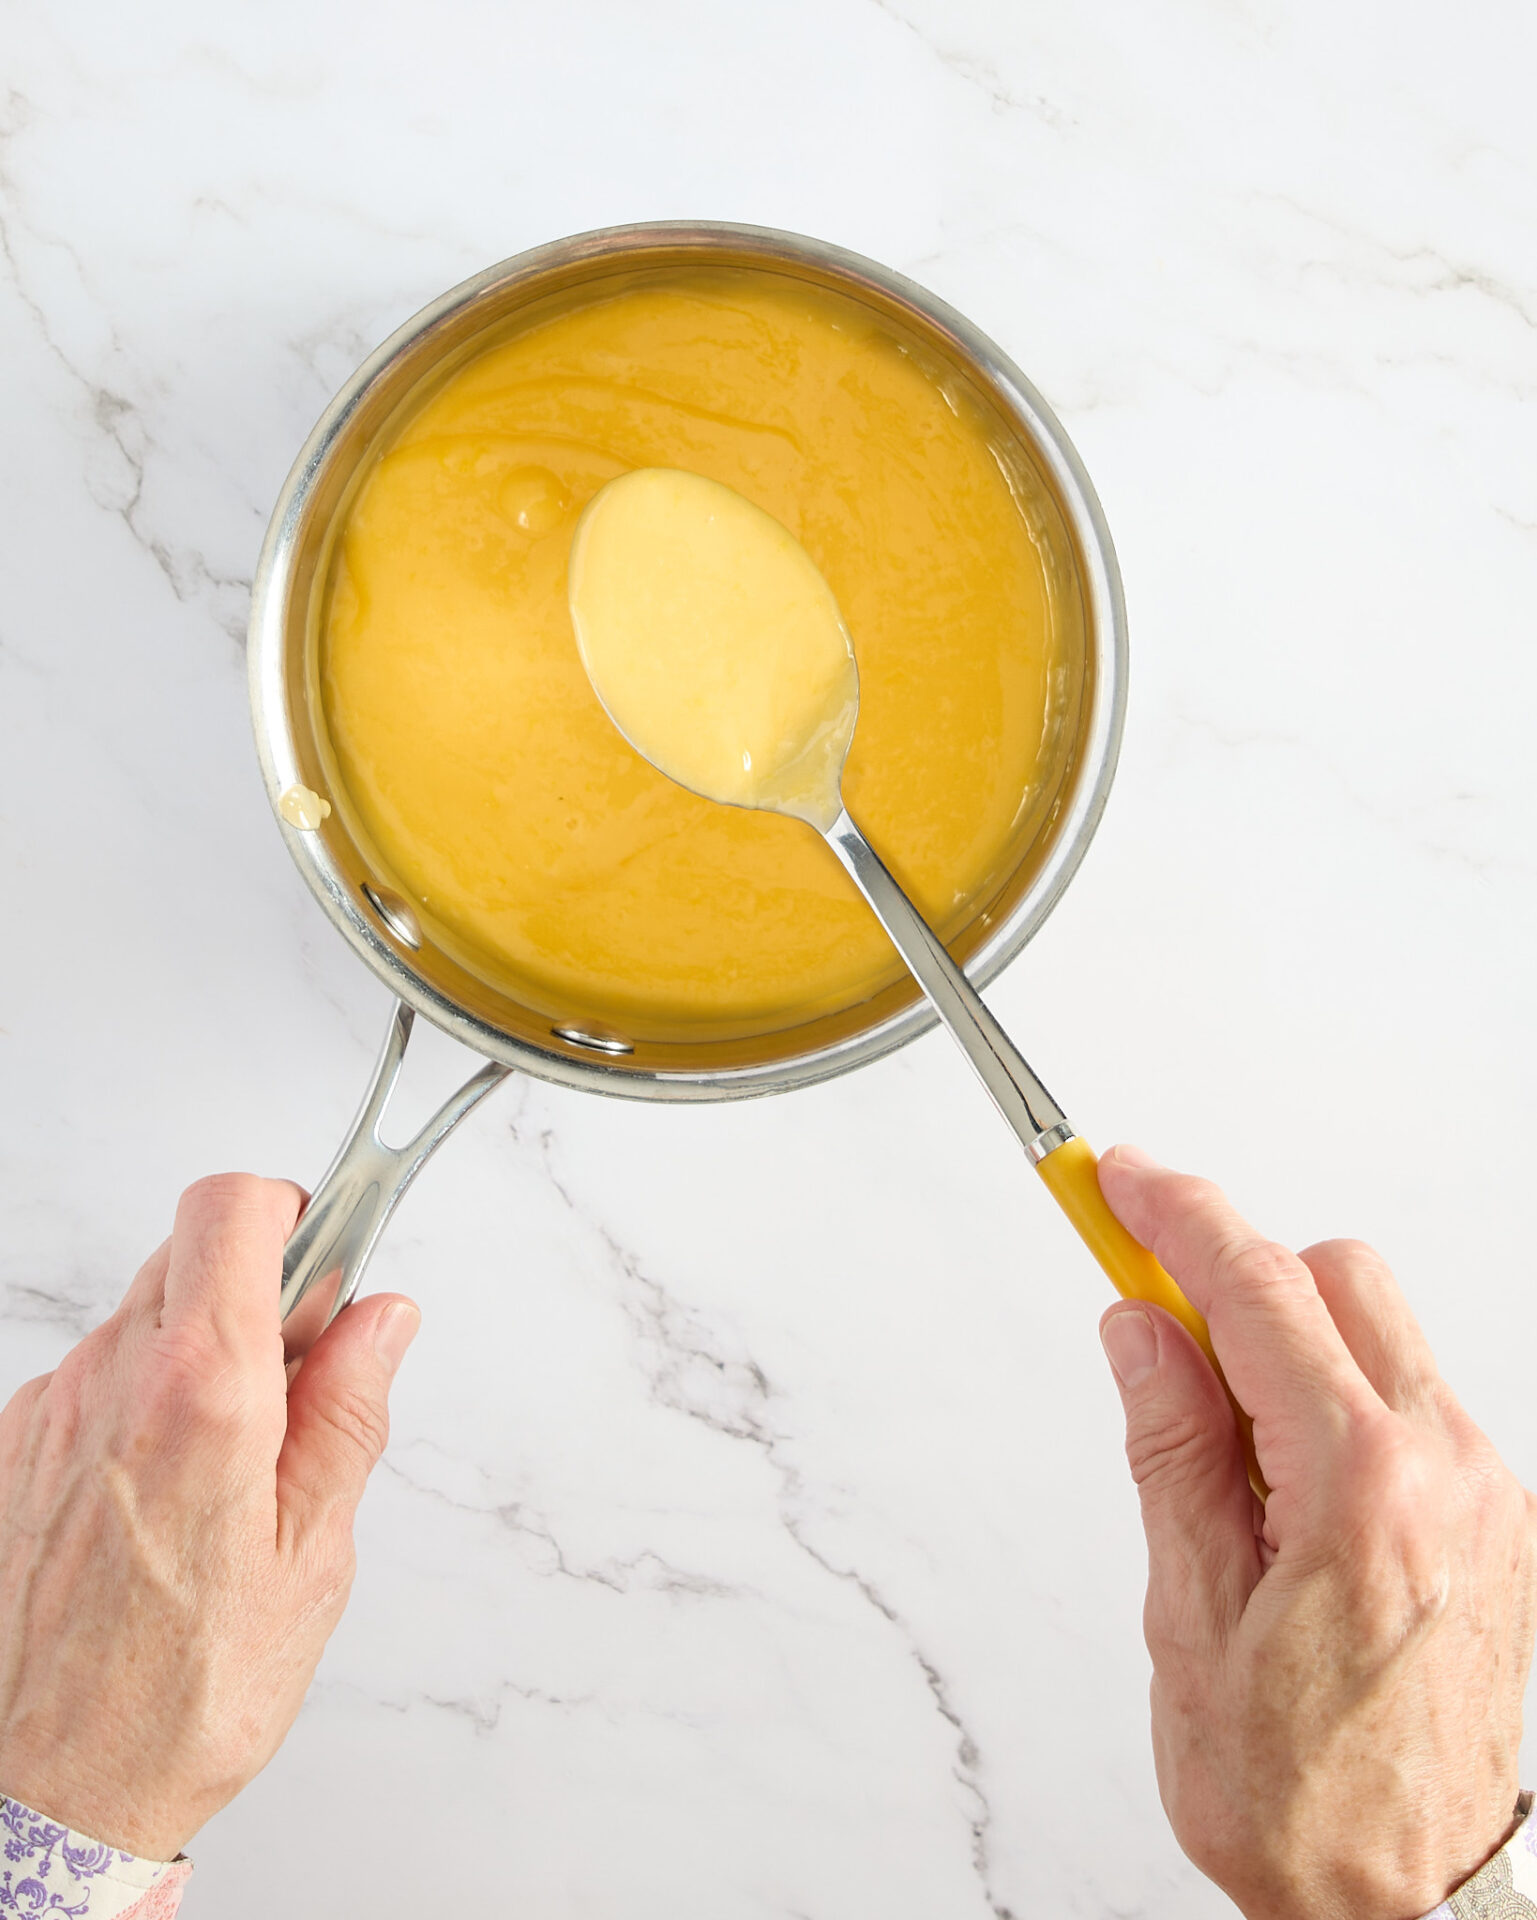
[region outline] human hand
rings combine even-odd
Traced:
[[[1127,1455],[1139,1487],[1150,1562],[1144,1628],[1153,1662],[1152,1734],[1162,1800],[1182,1848],[1254,1920],[1412,1920],[1437,1905],[1501,1846],[1513,1826],[1522,1705],[1534,1630],[1534,1504],[1451,1394],[1390,1271],[1369,1247],[1337,1240],[1294,1254],[1263,1239],[1210,1184],[1159,1168],[1134,1149],[1117,1148],[1100,1162],[1101,1189],[1118,1218],[1155,1253],[1202,1314],[1234,1395],[1253,1416],[1256,1450],[1271,1496],[1262,1509],[1250,1490],[1230,1405],[1192,1339],[1163,1312],[1126,1302],[1109,1309],[1100,1326],[1127,1412]]]
[[[324,1645],[344,1608],[353,1572],[352,1517],[386,1440],[388,1384],[419,1324],[415,1305],[399,1296],[374,1295],[347,1308],[317,1341],[288,1385],[278,1308],[281,1253],[304,1199],[292,1184],[228,1174],[200,1181],[181,1197],[171,1238],[140,1270],[119,1309],[66,1356],[54,1373],[24,1385],[0,1415],[0,1790],[102,1842],[152,1859],[168,1859],[272,1757],[295,1717]]]

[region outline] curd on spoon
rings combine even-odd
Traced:
[[[777,521],[734,490],[684,469],[634,469],[602,487],[584,511],[574,536],[569,565],[570,608],[579,651],[598,698],[625,738],[659,770],[697,794],[723,803],[793,815],[826,832],[841,811],[840,778],[858,714],[858,679],[852,643],[831,589],[801,544]]]

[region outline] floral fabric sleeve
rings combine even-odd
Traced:
[[[14,1800],[0,1794],[0,1832],[4,1841],[4,1865],[0,1872],[0,1915],[57,1916],[71,1920],[170,1920],[180,1907],[181,1893],[192,1870],[190,1861],[152,1862],[103,1845],[54,1822]],[[1509,1840],[1485,1866],[1423,1920],[1537,1920],[1537,1821],[1532,1818],[1534,1794],[1522,1794],[1515,1811],[1520,1824]]]
[[[1534,1795],[1530,1792],[1521,1794],[1515,1813],[1521,1823],[1506,1844],[1485,1866],[1424,1920],[1537,1920],[1537,1821],[1532,1816]]]
[[[176,1913],[191,1866],[185,1859],[167,1863],[144,1860],[96,1842],[7,1797],[0,1795],[0,1835],[4,1852],[0,1862],[0,1915],[77,1920],[168,1920]]]

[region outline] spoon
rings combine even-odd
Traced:
[[[629,744],[661,772],[706,799],[800,818],[822,835],[874,912],[1069,1221],[1121,1294],[1163,1307],[1191,1333],[1221,1377],[1205,1322],[1154,1257],[1113,1215],[1097,1184],[1097,1159],[874,850],[842,801],[841,779],[858,712],[859,685],[853,645],[832,590],[804,548],[784,526],[732,489],[690,471],[654,468],[630,471],[605,485],[586,506],[572,540],[568,598],[578,647],[598,699]],[[1234,1401],[1255,1490],[1263,1495],[1248,1418]]]

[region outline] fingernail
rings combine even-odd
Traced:
[[[396,1371],[415,1337],[420,1325],[420,1314],[415,1306],[403,1301],[391,1305],[380,1317],[374,1336],[376,1354],[391,1375]]]
[[[1129,1390],[1136,1387],[1155,1370],[1158,1359],[1157,1333],[1147,1313],[1137,1309],[1126,1309],[1113,1314],[1101,1327],[1102,1343],[1115,1373],[1122,1387]]]
[[[1113,1147],[1107,1156],[1119,1164],[1140,1169],[1155,1169],[1160,1167],[1161,1163],[1139,1146],[1122,1144]]]

